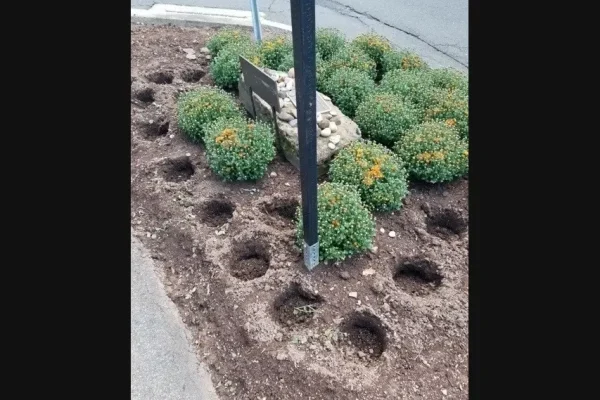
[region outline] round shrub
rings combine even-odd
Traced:
[[[345,67],[354,69],[365,72],[374,80],[377,75],[376,64],[368,55],[365,51],[357,47],[349,46],[342,49],[338,52],[328,61],[324,61],[322,70],[323,78],[327,79],[333,72]]]
[[[294,67],[294,61],[293,52],[288,54],[284,56],[282,61],[276,69],[276,70],[281,71],[287,72],[288,71],[292,68]]]
[[[332,73],[325,83],[325,91],[330,96],[337,107],[345,114],[351,118],[354,117],[356,110],[359,105],[375,88],[375,84],[372,78],[366,72],[344,67]]]
[[[464,139],[468,138],[468,132],[469,128],[468,119],[469,114],[468,105],[468,95],[463,91],[456,89],[437,89],[432,93],[430,104],[425,111],[425,120],[429,121],[432,120],[441,121],[452,127],[456,128],[462,138]]]
[[[395,51],[391,51],[384,54],[382,62],[382,70],[384,74],[395,69],[414,70],[427,70],[429,67],[427,63],[419,56],[415,53],[404,51],[399,52]]]
[[[251,38],[247,33],[243,32],[238,29],[228,28],[223,28],[218,31],[213,37],[211,37],[207,43],[207,47],[210,51],[213,57],[213,58],[217,56],[221,50],[231,44],[244,43],[251,44]]]
[[[292,61],[293,59],[293,46],[291,41],[287,36],[279,35],[273,38],[263,41],[260,47],[261,60],[263,65],[271,69],[278,70],[287,56],[292,55]]]
[[[461,91],[465,94],[468,94],[468,79],[466,75],[456,70],[449,68],[445,68],[441,69],[431,69],[429,72],[434,86],[438,88]]]
[[[378,90],[382,92],[395,94],[401,96],[404,100],[413,104],[419,113],[421,118],[423,118],[425,109],[432,103],[432,95],[434,88],[432,78],[427,72],[420,70],[413,70],[395,69],[385,74],[380,82]]]
[[[375,92],[370,95],[358,106],[354,120],[361,130],[363,137],[367,138],[391,148],[399,139],[404,132],[421,122],[418,113],[410,102],[404,102],[401,96],[390,93],[385,93]]]
[[[268,164],[274,159],[276,152],[274,145],[274,135],[269,124],[247,120],[241,117],[234,118],[220,118],[208,126],[205,143],[208,162],[211,169],[225,181],[246,180],[254,180],[259,179],[265,174]]]
[[[241,72],[241,68],[239,60],[240,55],[246,58],[251,62],[257,65],[261,64],[258,47],[253,43],[235,43],[227,46],[220,51],[218,56],[215,57],[210,65],[210,72],[216,85],[225,89],[232,89],[237,87]]]
[[[368,56],[376,63],[377,69],[381,74],[383,59],[385,54],[392,51],[392,46],[388,39],[380,35],[372,33],[358,35],[351,43],[351,45],[359,48],[368,54]]]
[[[340,151],[330,165],[329,176],[332,182],[343,183],[356,187],[364,204],[371,210],[384,211],[391,211],[399,209],[402,204],[402,199],[408,194],[407,173],[400,158],[389,149],[379,144],[367,141],[359,141],[353,143]]]
[[[375,234],[375,224],[369,210],[362,204],[359,194],[353,187],[338,183],[325,182],[319,186],[317,195],[318,211],[319,260],[328,260],[341,260],[356,253],[364,251],[370,248]],[[298,221],[296,235],[298,245],[303,246],[303,224],[301,207],[299,207],[296,216]]]
[[[441,122],[433,121],[423,123],[405,133],[395,146],[394,150],[404,162],[411,178],[432,183],[449,181],[465,175],[468,171],[468,144],[460,138],[456,130]]]
[[[222,117],[228,118],[233,117],[240,116],[241,114],[232,96],[220,89],[209,87],[200,87],[199,89],[181,94],[178,99],[177,106],[178,127],[193,141],[198,142],[204,139],[206,126],[210,123]]]
[[[316,30],[316,52],[320,53],[324,60],[330,60],[335,54],[346,46],[345,38],[344,34],[340,31],[336,29],[332,28],[321,28]]]

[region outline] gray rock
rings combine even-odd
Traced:
[[[342,121],[340,116],[335,116],[330,120],[333,122],[337,125],[341,125]]]
[[[295,72],[294,68],[291,68],[288,72],[288,76],[291,78],[295,78]]]
[[[339,275],[342,279],[346,280],[350,279],[350,274],[346,271],[341,271]]]
[[[277,116],[280,120],[288,122],[294,119],[294,117],[284,111],[280,112],[282,113],[277,113]]]
[[[328,128],[324,128],[326,129],[322,129],[320,135],[324,137],[329,137],[331,134],[331,130]]]
[[[330,124],[330,122],[326,119],[323,118],[322,120],[317,123],[320,128],[322,129],[329,128]]]
[[[296,119],[292,119],[294,120],[289,121],[289,125],[293,127],[296,127],[298,122],[298,120]]]
[[[334,135],[330,137],[329,141],[334,144],[338,144],[339,143],[341,139],[340,135]]]
[[[361,351],[358,351],[357,353],[359,357],[363,358],[367,356],[367,354]]]
[[[210,54],[210,50],[206,47],[202,47],[200,50],[201,53],[206,54]]]
[[[330,129],[332,133],[336,133],[338,128],[337,129],[337,124],[334,122],[330,122],[329,125],[329,129]]]
[[[336,145],[330,142],[328,144],[328,148],[332,150],[336,149]]]

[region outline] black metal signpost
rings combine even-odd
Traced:
[[[292,27],[297,114],[298,124],[300,166],[304,238],[304,264],[310,271],[318,264],[319,254],[317,204],[317,174],[316,99],[316,72],[315,49],[315,0],[290,0]]]

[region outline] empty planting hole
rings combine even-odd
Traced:
[[[305,290],[297,283],[292,283],[288,288],[275,299],[274,304],[275,314],[278,320],[284,325],[291,325],[295,323],[304,323],[312,319],[323,300],[321,296],[309,292]]]
[[[145,88],[140,90],[135,94],[135,98],[140,101],[144,103],[150,103],[154,102],[155,99],[154,94],[154,90],[151,88]]]
[[[195,167],[187,157],[181,157],[173,159],[169,159],[165,164],[162,170],[164,176],[167,181],[174,182],[180,182],[188,180],[195,172]]]
[[[399,286],[404,290],[413,294],[422,295],[426,294],[438,287],[441,283],[443,278],[439,271],[439,267],[431,261],[424,258],[417,257],[401,261],[394,274],[394,279]]]
[[[181,78],[186,82],[198,82],[205,74],[205,72],[199,69],[192,69],[184,71],[181,75]]]
[[[449,239],[466,231],[468,226],[467,218],[462,215],[460,211],[452,208],[444,208],[440,210],[430,212],[426,219],[427,230],[431,233],[444,239]]]
[[[264,275],[267,271],[269,267],[270,257],[266,245],[262,242],[254,240],[242,243],[238,243],[233,247],[232,256],[232,261],[230,267],[230,272],[232,276],[245,281],[252,280]]]
[[[359,351],[370,357],[376,358],[381,356],[387,345],[387,339],[384,327],[379,318],[369,313],[354,312],[345,319],[341,326],[341,331],[347,334],[346,339]]]
[[[291,220],[295,219],[297,209],[299,206],[299,201],[294,198],[290,198],[286,199],[280,200],[275,200],[274,202],[267,205],[266,209],[269,214],[274,214],[279,216],[285,219]]]
[[[146,78],[150,81],[157,84],[171,84],[174,78],[173,73],[168,71],[158,71],[147,75]]]
[[[146,139],[155,139],[159,137],[167,134],[169,129],[169,119],[162,117],[156,120],[150,120],[143,125],[143,134]]]
[[[235,209],[235,205],[231,201],[218,199],[214,199],[206,202],[200,207],[197,214],[199,215],[201,222],[213,227],[217,227],[223,225],[233,216],[233,212]]]

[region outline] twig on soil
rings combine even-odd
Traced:
[[[302,314],[300,313],[312,315],[313,314],[316,312],[316,308],[311,304],[307,305],[298,307],[295,307],[293,311],[294,314]]]

